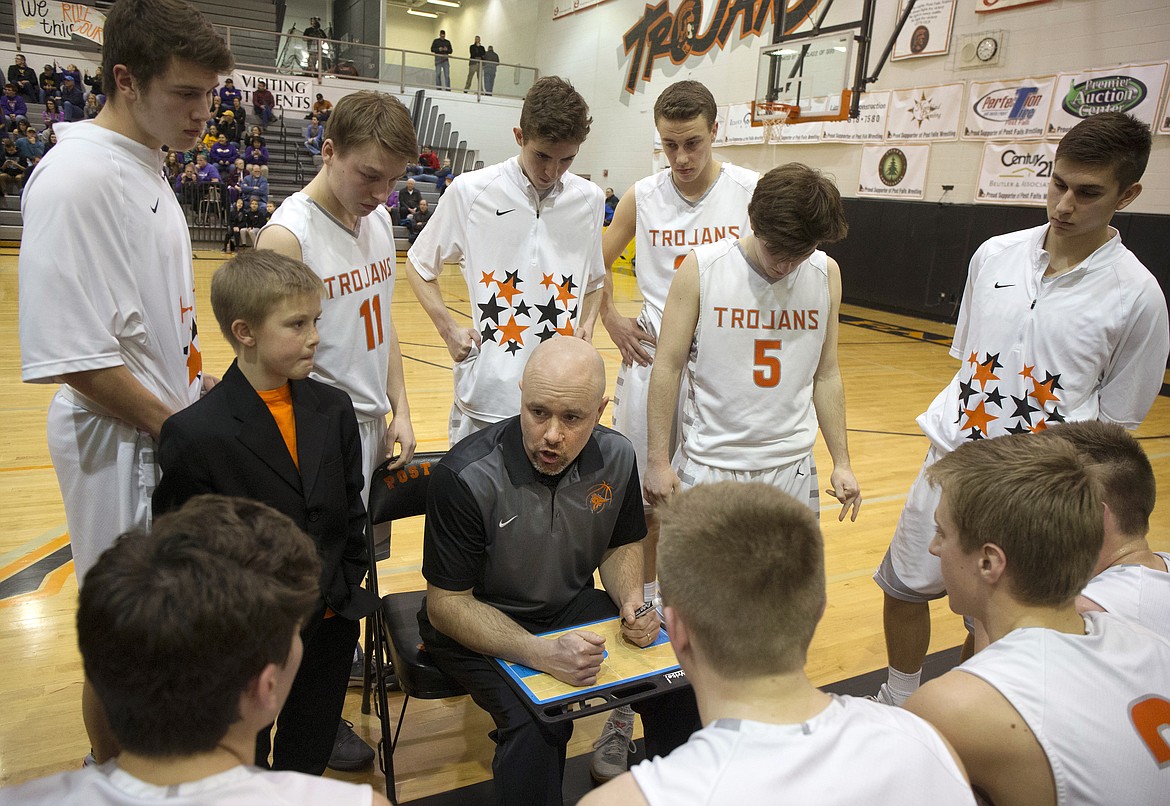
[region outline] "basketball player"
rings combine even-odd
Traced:
[[[683,258],[696,245],[748,233],[747,208],[759,174],[713,157],[712,146],[718,130],[716,101],[710,91],[698,81],[683,80],[666,87],[654,104],[654,122],[671,170],[660,171],[636,182],[621,198],[603,237],[605,267],[610,268],[633,238],[636,247],[638,288],[644,300],[640,314],[633,319],[619,315],[613,300],[613,279],[607,271],[600,309],[602,322],[622,354],[612,413],[614,427],[632,441],[641,473],[647,468],[646,404],[654,349],[671,280]],[[606,781],[624,771],[633,721],[631,708],[616,709],[606,724],[590,769],[595,780]],[[648,536],[643,540],[644,598],[651,602],[657,594],[655,564],[657,521],[647,506]]]
[[[373,470],[400,450],[391,468],[409,462],[417,445],[411,423],[399,342],[391,311],[396,263],[393,224],[384,202],[408,163],[418,152],[413,124],[405,107],[389,94],[363,90],[343,97],[335,106],[321,151],[322,168],[305,188],[282,202],[258,237],[257,249],[271,249],[306,263],[326,284],[313,379],[338,387],[350,396],[357,416],[363,451],[364,499],[367,503]],[[365,767],[374,759],[373,750],[363,743],[343,720],[330,767],[345,770]],[[376,545],[386,545],[390,524],[383,524],[375,535]]]
[[[773,169],[759,179],[749,209],[752,232],[737,239],[696,247],[683,262],[671,286],[651,380],[648,410],[649,456],[644,489],[652,505],[661,503],[678,489],[719,480],[757,480],[781,488],[819,514],[819,493],[812,451],[818,424],[834,463],[830,492],[843,504],[839,518],[856,518],[862,498],[851,467],[847,444],[843,387],[837,357],[837,322],[841,293],[840,271],[835,261],[816,247],[842,238],[848,232],[838,191],[829,178],[802,164],[790,163]],[[684,410],[681,444],[672,461],[669,436],[683,367],[687,367],[689,393]]]
[[[212,379],[203,377],[196,322],[191,243],[184,215],[162,172],[164,145],[181,153],[200,138],[211,92],[233,64],[229,49],[205,18],[183,0],[118,0],[107,16],[101,65],[108,101],[96,120],[57,125],[59,143],[41,162],[22,193],[23,229],[19,266],[19,328],[24,382],[61,384],[48,409],[48,447],[62,492],[78,583],[119,533],[149,526],[150,497],[159,476],[153,453],[162,423],[170,414],[193,403]],[[83,687],[83,713],[96,760],[103,761],[118,752],[99,703],[88,683]],[[62,237],[62,222],[68,222],[68,237]]]
[[[568,171],[592,123],[586,102],[566,80],[551,76],[538,79],[527,93],[514,136],[521,153],[508,161],[456,177],[407,255],[407,274],[414,292],[443,339],[453,360],[455,392],[449,427],[450,445],[490,424],[516,415],[520,409],[519,381],[527,358],[536,345],[558,335],[576,335],[581,322],[589,320],[588,308],[599,301],[604,272],[601,246],[602,190]],[[444,263],[460,262],[471,303],[473,326],[464,327],[454,322],[438,284]]]
[[[937,493],[926,480],[925,471],[942,455],[969,441],[1042,430],[1065,420],[1100,420],[1136,429],[1161,389],[1170,340],[1166,303],[1155,277],[1122,245],[1119,233],[1109,225],[1113,215],[1138,197],[1151,145],[1150,127],[1123,113],[1104,113],[1078,123],[1058,144],[1047,200],[1048,224],[990,239],[973,256],[950,354],[964,364],[917,422],[931,443],[922,471],[912,486],[889,549],[873,578],[884,591],[884,625],[889,664],[888,679],[877,696],[888,704],[900,705],[918,686],[930,638],[929,601],[947,595],[938,560],[927,551],[933,535]]]
[[[908,713],[854,697],[826,694],[811,684],[804,671],[808,647],[826,604],[823,543],[817,520],[804,503],[764,484],[722,481],[682,492],[661,509],[659,568],[667,626],[674,652],[694,687],[704,727],[668,755],[644,762],[581,800],[582,806],[645,804],[680,806],[704,804],[835,804],[975,804],[974,797],[952,750],[932,726]]]
[[[1101,490],[1085,457],[1066,441],[1017,435],[963,444],[926,469],[927,481],[941,489],[930,552],[939,558],[952,610],[985,625],[991,644],[960,666],[925,685],[904,703],[906,709],[932,722],[952,744],[968,770],[973,787],[996,806],[1123,803],[1133,806],[1165,804],[1169,787],[1166,740],[1160,732],[1170,717],[1170,641],[1111,613],[1077,613],[1074,600],[1091,575],[1102,548]]]
[[[1152,551],[1147,541],[1150,516],[1155,506],[1156,482],[1150,462],[1139,442],[1119,425],[1097,422],[1078,422],[1059,425],[1045,431],[1041,436],[1064,439],[1070,442],[1094,464],[1102,486],[1104,503],[1104,544],[1091,579],[1077,598],[1079,612],[1106,611],[1140,624],[1170,640],[1170,553]]]

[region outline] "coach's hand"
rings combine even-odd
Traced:
[[[669,463],[659,463],[652,460],[649,464],[643,486],[645,497],[650,506],[656,506],[663,503],[679,489],[680,483],[677,475]]]
[[[605,637],[588,630],[574,630],[549,641],[549,656],[543,670],[560,680],[571,685],[581,687],[595,684],[604,658]]]
[[[856,522],[862,501],[859,484],[850,468],[835,467],[831,476],[832,488],[824,491],[835,498],[843,505],[838,520],[843,521],[848,513],[852,510],[850,518],[851,522]]]
[[[612,314],[603,314],[603,323],[611,338],[620,351],[624,364],[631,365],[635,362],[642,366],[647,366],[651,364],[653,359],[651,354],[646,348],[646,344],[652,346],[656,345],[656,338],[648,333],[639,326],[636,319]]]
[[[660,622],[655,607],[635,620],[634,615],[641,602],[628,602],[622,606],[621,632],[624,638],[639,647],[644,648],[651,644],[658,636],[660,629]]]
[[[445,335],[444,339],[450,355],[455,362],[460,362],[467,358],[473,347],[478,347],[481,343],[481,334],[473,328],[455,328]]]

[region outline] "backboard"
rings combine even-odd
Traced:
[[[788,123],[843,120],[849,116],[856,52],[855,31],[839,32],[785,39],[782,43],[763,47],[760,51],[757,78],[752,105],[752,126],[761,126],[780,117],[786,117]]]

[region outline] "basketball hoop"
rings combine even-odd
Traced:
[[[796,121],[800,115],[799,106],[776,102],[763,102],[756,105],[764,129],[763,136],[763,141],[766,145],[780,142],[783,128],[786,124]]]

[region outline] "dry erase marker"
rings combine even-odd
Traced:
[[[654,601],[647,601],[634,612],[634,619],[636,620],[650,611],[654,606]]]

